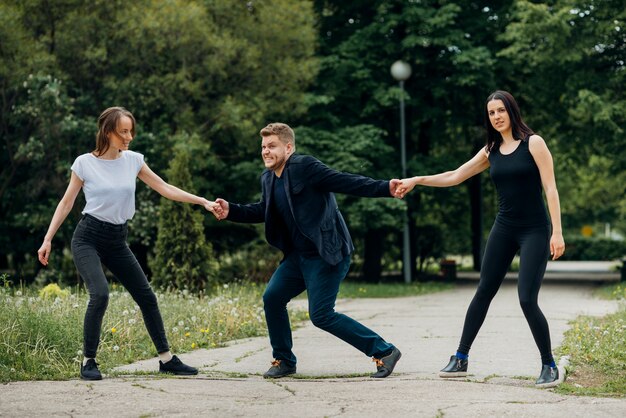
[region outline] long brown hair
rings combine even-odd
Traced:
[[[103,155],[110,147],[108,136],[111,132],[116,133],[118,121],[125,116],[131,119],[132,123],[131,134],[134,138],[135,134],[135,119],[131,112],[122,107],[110,107],[102,112],[98,119],[98,131],[96,135],[96,148],[94,152],[98,157]]]
[[[489,153],[494,149],[498,149],[502,142],[502,135],[491,125],[487,108],[487,104],[493,100],[500,100],[502,101],[509,116],[511,125],[513,138],[516,140],[527,140],[529,136],[535,134],[523,121],[519,107],[514,98],[508,91],[498,90],[488,96],[485,106],[485,118],[484,123],[487,130],[487,143],[486,148]]]

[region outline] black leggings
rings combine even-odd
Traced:
[[[488,239],[483,260],[478,288],[467,312],[458,351],[464,354],[468,354],[472,344],[485,318],[491,302],[498,290],[517,251],[520,250],[520,266],[518,284],[518,292],[520,304],[540,353],[543,364],[549,364],[553,361],[548,323],[538,305],[538,294],[546,267],[549,253],[550,226],[526,227],[516,227],[506,226],[495,222]]]
[[[117,225],[101,221],[89,215],[84,215],[83,219],[79,222],[75,230],[71,244],[74,262],[89,292],[89,300],[84,321],[84,357],[94,358],[99,344],[102,321],[108,304],[109,296],[108,282],[103,271],[101,263],[108,268],[129,292],[141,310],[146,327],[158,353],[170,351],[156,297],[149,284],[146,277],[134,255],[126,243],[127,233],[127,224]]]

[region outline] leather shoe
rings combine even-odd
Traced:
[[[536,381],[535,386],[539,388],[549,388],[557,386],[565,380],[565,375],[566,373],[564,368],[557,367],[553,367],[544,364],[539,377]]]
[[[440,371],[439,376],[443,378],[462,377],[467,376],[468,364],[468,359],[461,359],[455,356],[457,355],[452,355],[449,362],[447,366]]]
[[[272,365],[269,370],[265,373],[263,375],[264,378],[278,378],[297,373],[296,372],[296,366],[288,366],[284,361],[275,359],[271,363]]]
[[[401,353],[398,349],[394,347],[392,351],[389,355],[385,356],[380,359],[372,358],[372,361],[376,363],[377,368],[377,372],[371,375],[372,378],[384,378],[388,376],[392,373],[394,369],[396,364],[401,357]]]

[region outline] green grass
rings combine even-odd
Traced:
[[[595,293],[599,297],[604,299],[617,300],[626,300],[626,283],[618,283],[616,284],[606,285],[599,288]]]
[[[82,357],[82,340],[83,320],[88,297],[82,289],[61,289],[53,285],[40,292],[33,288],[11,288],[6,281],[0,284],[0,382],[28,380],[62,380],[76,377]],[[171,349],[175,354],[202,348],[220,347],[229,340],[265,335],[266,329],[261,296],[265,286],[252,283],[243,285],[222,285],[210,296],[199,296],[186,292],[156,292]],[[156,356],[156,352],[144,326],[141,313],[129,294],[122,288],[113,284],[111,288],[109,305],[103,321],[101,340],[97,358],[103,372],[111,374],[111,368]],[[448,289],[454,285],[443,283],[413,283],[369,284],[346,282],[340,288],[339,298],[384,298],[420,295]],[[309,318],[307,312],[295,309],[290,316],[294,326]]]
[[[75,289],[71,292],[52,292],[39,294],[35,289],[19,289],[6,287],[0,287],[0,382],[27,380],[59,380],[77,377],[80,362],[82,358],[82,338],[83,320],[88,297],[83,290]],[[200,297],[186,292],[158,292],[157,295],[171,349],[175,354],[201,348],[212,348],[221,346],[229,340],[265,335],[266,329],[261,296],[264,287],[255,284],[231,285],[220,286],[213,295]],[[101,340],[97,357],[103,371],[107,372],[117,366],[156,356],[156,351],[146,331],[140,311],[130,296],[123,288],[113,285],[111,289],[109,305],[103,321]],[[295,311],[290,315],[294,325],[306,318],[306,312]]]
[[[340,287],[338,298],[388,298],[412,296],[422,295],[450,289],[454,287],[452,283],[434,282],[414,282],[409,284],[401,283],[383,283],[379,284],[363,283],[344,281]]]
[[[600,318],[594,317],[582,316],[573,321],[570,329],[566,332],[564,341],[559,349],[559,353],[570,355],[570,364],[568,377],[565,383],[556,390],[561,393],[594,396],[611,396],[622,397],[626,396],[626,307],[622,307],[618,312]],[[601,288],[599,294],[609,299],[626,300],[626,287],[622,284],[616,284]]]

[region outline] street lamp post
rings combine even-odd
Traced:
[[[411,66],[404,61],[398,60],[391,65],[391,75],[399,82],[400,92],[400,129],[401,151],[401,167],[403,179],[407,177],[406,168],[406,138],[405,121],[404,98],[404,81],[410,77],[411,73]],[[403,244],[403,276],[406,283],[412,282],[411,271],[412,273],[411,264],[409,234],[408,216],[407,212],[404,213]]]

